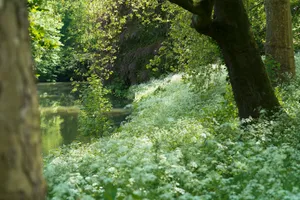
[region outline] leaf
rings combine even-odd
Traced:
[[[117,192],[117,188],[111,183],[110,183],[104,187],[105,191],[103,195],[104,200],[115,200],[116,198]]]

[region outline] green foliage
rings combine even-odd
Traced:
[[[103,87],[101,80],[95,76],[88,77],[88,84],[82,93],[80,100],[80,105],[82,105],[81,110],[79,117],[79,131],[84,135],[93,135],[97,137],[107,135],[111,126],[111,124],[105,114],[111,110],[112,106],[107,97],[109,91]]]
[[[75,78],[81,80],[85,80],[85,78],[89,76],[89,68],[97,66],[97,54],[100,54],[95,49],[101,49],[101,43],[105,43],[103,38],[100,37],[103,33],[99,31],[99,20],[96,12],[102,13],[102,9],[97,10],[102,3],[95,4],[95,1],[81,0],[71,1],[67,0],[59,5],[59,10],[62,15],[64,25],[61,31],[63,35],[62,40],[64,47],[62,50],[62,64],[63,68],[61,73],[70,78]]]
[[[56,68],[60,63],[60,52],[62,44],[60,40],[61,35],[60,30],[63,25],[61,20],[61,16],[56,10],[55,1],[47,0],[48,1],[30,0],[28,1],[29,11],[29,16],[30,26],[29,28],[31,40],[33,57],[35,62],[36,75],[40,80],[49,81],[53,81],[56,77]]]
[[[117,195],[117,189],[114,185],[110,183],[111,184],[106,185],[104,189],[104,193],[103,196],[104,200],[115,200]]]
[[[261,54],[264,54],[264,46],[266,35],[266,17],[264,5],[264,1],[262,0],[244,0],[244,4],[246,8],[252,27],[252,30],[257,43],[259,48],[261,52]],[[292,21],[293,32],[294,44],[294,49],[299,52],[300,46],[300,4],[298,0],[290,0],[291,7]]]
[[[116,199],[222,199],[300,199],[300,193],[299,183],[300,177],[300,170],[299,166],[300,158],[299,144],[300,114],[300,80],[296,79],[291,83],[278,89],[282,100],[283,107],[288,115],[279,113],[272,119],[261,118],[257,123],[241,127],[236,115],[232,94],[225,81],[224,75],[218,75],[223,80],[199,94],[190,90],[190,82],[182,82],[182,75],[179,74],[131,88],[135,95],[134,112],[129,122],[123,125],[119,131],[110,137],[105,137],[88,145],[76,144],[62,148],[45,159],[45,175],[48,182],[48,199],[113,199],[116,193]],[[297,67],[300,68],[299,55],[297,55]]]
[[[294,47],[296,51],[299,51],[300,49],[300,2],[296,0],[291,0],[292,19],[293,36],[294,40]]]
[[[163,46],[159,49],[159,53],[150,63],[150,65],[154,66],[154,71],[157,67],[157,66],[166,68],[170,70],[177,71],[184,71],[188,75],[187,77],[191,79],[195,85],[199,86],[199,90],[203,89],[200,85],[210,79],[210,76],[214,70],[213,67],[207,67],[207,65],[212,64],[218,63],[220,58],[220,54],[219,50],[214,41],[209,38],[205,36],[200,34],[190,27],[190,23],[186,23],[191,21],[192,14],[175,5],[168,3],[166,3],[163,8],[168,14],[167,20],[170,25],[170,29],[168,33],[168,38],[163,42]]]
[[[262,0],[245,0],[246,3],[244,3],[246,8],[251,25],[252,30],[257,44],[260,50],[261,54],[264,54],[264,46],[266,35],[266,17],[264,5],[264,1]]]
[[[158,25],[150,17],[156,18],[156,14],[152,14],[154,10],[158,5],[156,1],[102,1],[78,0],[74,1],[66,0],[58,7],[63,19],[64,26],[62,28],[61,33],[63,34],[62,41],[64,45],[61,56],[63,69],[61,73],[70,74],[76,79],[84,79],[95,73],[98,77],[106,79],[114,72],[116,73],[116,78],[120,78],[120,74],[128,72],[121,66],[129,64],[132,59],[136,59],[135,50],[148,45],[156,38],[157,32],[151,31]],[[143,67],[143,62],[147,62],[147,57],[143,54],[137,66]],[[135,74],[132,68],[130,74]],[[124,59],[124,56],[130,59]],[[116,61],[118,55],[118,61]]]
[[[273,83],[275,83],[279,80],[276,80],[276,74],[280,69],[280,63],[279,63],[276,61],[269,55],[265,56],[263,56],[263,60],[266,68],[266,70],[270,79]]]
[[[126,19],[126,23],[122,26],[120,36],[119,35],[117,58],[114,67],[113,74],[111,78],[113,83],[117,80],[121,79],[124,86],[128,87],[131,85],[147,81],[152,77],[158,77],[170,70],[157,65],[151,69],[146,66],[152,58],[156,55],[158,50],[161,46],[161,44],[167,37],[167,33],[169,29],[168,23],[166,22],[167,14],[165,10],[163,10],[161,5],[154,1],[144,2],[140,5],[136,2],[131,4],[126,2],[120,4],[119,9],[120,15]],[[164,61],[163,64],[167,64]]]
[[[220,53],[214,42],[193,30],[189,26],[191,14],[167,1],[131,1],[127,0],[123,1],[69,0],[59,1],[47,0],[43,1],[37,0],[28,0],[28,6],[30,13],[30,33],[32,41],[33,56],[36,63],[37,75],[41,81],[49,81],[57,79],[67,81],[71,79],[84,80],[92,74],[107,78],[114,72],[113,80],[123,78],[119,83],[126,85],[138,83],[151,77],[157,77],[163,73],[176,70],[184,71],[195,81],[201,83],[203,78],[209,78],[212,70],[211,68],[206,68],[207,64],[213,64],[219,61]],[[263,1],[246,0],[244,2],[251,22],[254,35],[262,53],[265,39],[265,15]],[[298,1],[292,0],[291,5],[293,20],[294,43],[295,49],[299,49],[299,5]],[[153,59],[154,54],[158,55]]]

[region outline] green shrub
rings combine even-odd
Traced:
[[[79,117],[79,130],[82,134],[87,135],[92,135],[97,137],[107,135],[111,126],[111,124],[106,114],[111,110],[112,106],[106,95],[110,92],[103,87],[101,80],[95,76],[91,76],[88,80],[88,84],[82,93],[80,100],[80,105],[82,105],[81,110]]]

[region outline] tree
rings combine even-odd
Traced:
[[[212,38],[216,41],[220,48],[224,57],[233,91],[235,100],[239,111],[239,116],[241,119],[250,117],[257,118],[260,114],[260,109],[264,109],[268,111],[276,111],[280,105],[275,95],[261,58],[251,30],[247,14],[242,0],[201,0],[197,1],[189,0],[169,0],[172,2],[193,13],[192,24],[196,31]]]
[[[39,117],[37,98],[32,67],[29,39],[26,0],[2,0],[0,3],[0,96],[0,176],[0,199],[19,200],[19,199],[30,200],[44,199],[45,195],[45,188],[44,181],[42,177],[42,166],[40,142]]]
[[[265,54],[273,59],[280,64],[280,68],[278,70],[274,69],[275,75],[275,79],[281,80],[283,81],[287,73],[293,76],[295,75],[295,64],[293,43],[291,11],[290,0],[265,0],[266,20],[267,20],[266,27],[266,35]]]

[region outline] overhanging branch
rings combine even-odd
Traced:
[[[171,2],[177,5],[194,14],[192,21],[192,27],[196,29],[198,32],[202,32],[200,31],[203,30],[207,29],[212,22],[212,12],[214,4],[214,0],[168,0]]]
[[[198,10],[196,6],[194,5],[194,1],[192,0],[168,0],[171,2],[178,5],[179,6],[185,9],[186,10],[187,10],[194,14],[197,14]]]

